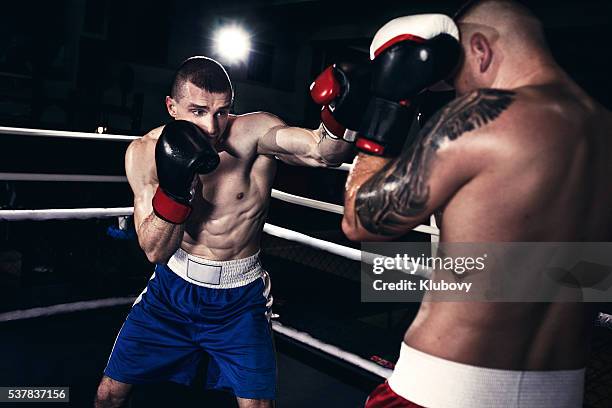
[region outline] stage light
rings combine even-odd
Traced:
[[[247,32],[239,26],[235,25],[231,25],[220,28],[214,36],[215,45],[217,53],[227,62],[231,63],[245,61],[250,50],[250,38]]]

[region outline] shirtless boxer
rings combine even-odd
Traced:
[[[343,231],[354,241],[392,240],[427,220],[432,213],[441,212],[441,242],[610,241],[612,228],[612,189],[608,186],[612,173],[612,115],[583,91],[554,61],[545,41],[541,23],[530,11],[513,1],[473,1],[457,15],[463,57],[453,78],[457,98],[437,113],[424,127],[410,147],[395,157],[359,153],[347,183]],[[590,332],[596,312],[586,303],[528,303],[424,302],[404,337],[397,365],[391,377],[370,395],[366,407],[473,407],[582,407],[584,370],[587,360]],[[397,36],[424,29],[418,20],[410,19],[403,26],[403,32],[390,32],[383,26],[371,46],[375,48]],[[396,82],[409,81],[416,75],[405,70],[405,76],[395,78]],[[391,143],[383,138],[377,145]]]
[[[134,221],[140,245],[150,261],[158,265],[145,290],[136,301],[117,338],[96,397],[96,407],[116,407],[124,403],[133,384],[167,381],[189,384],[205,351],[210,357],[206,384],[208,388],[229,390],[236,396],[240,407],[271,407],[275,396],[276,365],[268,316],[271,304],[269,279],[258,260],[260,241],[276,169],[276,158],[290,164],[310,166],[336,166],[342,163],[351,145],[342,140],[345,130],[337,119],[359,106],[361,98],[352,103],[362,84],[370,83],[348,65],[328,68],[313,84],[310,95],[324,106],[321,128],[314,130],[289,127],[274,115],[261,112],[239,115],[229,114],[234,94],[229,78],[221,65],[207,57],[193,57],[184,62],[176,74],[171,93],[166,99],[167,110],[175,120],[150,132],[130,145],[126,154],[126,173],[134,194]]]

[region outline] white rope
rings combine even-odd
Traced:
[[[29,210],[0,210],[0,220],[9,221],[15,221],[30,220],[37,221],[56,220],[79,219],[101,218],[108,217],[127,216],[133,214],[133,207],[120,207],[116,208],[94,208],[72,209],[51,209]]]
[[[352,260],[369,264],[373,264],[375,258],[381,258],[380,255],[348,247],[320,239],[288,229],[270,224],[266,223],[264,226],[264,232],[277,237],[291,241],[300,243],[307,246],[328,252]],[[414,275],[422,277],[430,278],[433,271],[418,264],[418,268],[414,271]],[[411,263],[414,269],[414,263]]]
[[[281,191],[272,188],[272,197],[279,200],[307,207],[317,209],[342,215],[344,210],[343,206],[326,202],[321,201],[303,197],[291,194]]]
[[[364,370],[384,378],[388,378],[391,374],[393,370],[382,367],[375,363],[352,353],[346,351],[336,346],[325,343],[313,337],[309,334],[286,326],[278,322],[274,321],[272,324],[273,330],[279,333],[311,347],[340,359]]]
[[[40,129],[33,129],[14,127],[0,127],[0,134],[27,136],[54,137],[65,138],[111,141],[130,141],[141,138],[138,136],[116,135],[107,134],[91,133],[80,132],[63,131]]]
[[[272,325],[273,330],[298,342],[316,349],[361,368],[366,371],[380,376],[386,378],[391,374],[391,370],[382,367],[370,361],[332,345],[323,342],[311,336],[307,333],[298,331],[273,320]],[[4,322],[36,318],[103,308],[131,304],[135,301],[136,297],[119,297],[113,298],[69,303],[9,312],[0,314],[0,322]]]
[[[56,174],[34,173],[0,173],[0,180],[7,181],[38,181],[71,182],[110,182],[114,183],[121,182],[127,182],[127,177],[123,176],[96,175],[68,174]]]
[[[350,171],[352,167],[352,163],[344,163],[337,167],[329,167],[328,169],[344,171],[348,172]]]
[[[265,233],[281,238],[300,243],[315,248],[356,261],[361,261],[362,253],[360,250],[344,246],[331,242],[312,237],[292,230],[266,223],[263,229]]]
[[[87,301],[82,301],[64,304],[58,304],[50,306],[33,308],[29,309],[0,313],[0,322],[4,322],[28,319],[81,311],[90,310],[121,305],[132,304],[136,297],[118,297],[116,298],[111,298]]]
[[[344,207],[340,205],[330,203],[294,195],[274,189],[272,191],[272,197],[279,200],[302,206],[325,211],[343,215],[344,211]],[[414,231],[424,233],[434,236],[439,236],[439,230],[434,226],[424,225],[420,225],[412,229]]]

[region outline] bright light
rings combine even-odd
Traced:
[[[217,52],[225,59],[229,62],[235,62],[244,61],[246,58],[250,49],[250,40],[249,36],[241,27],[233,25],[219,29],[215,36],[215,43]]]

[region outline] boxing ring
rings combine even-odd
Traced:
[[[305,346],[378,377],[382,380],[390,376],[392,369],[323,341],[304,331],[298,330],[273,319],[272,327],[275,332]],[[76,220],[131,217],[133,213],[133,207],[117,207],[111,208],[38,209],[0,210],[0,220],[13,222],[20,221]],[[0,313],[0,322],[10,322],[120,306],[126,306],[133,303],[137,296],[128,296],[64,303],[47,306]],[[358,262],[367,262],[373,254],[365,253],[360,250],[315,237],[277,225],[266,223],[263,229],[265,234]],[[128,179],[124,176],[26,173],[0,173],[0,181],[41,182],[71,182],[126,183]],[[0,134],[24,136],[129,142],[139,138],[135,136],[116,135],[7,127],[0,127]],[[296,205],[330,213],[343,215],[343,206],[296,195],[273,189],[271,195],[273,199]],[[432,216],[429,224],[419,225],[413,231],[429,235],[430,242],[438,242],[440,233]],[[597,324],[607,328],[612,328],[612,315],[600,313]],[[330,170],[349,172],[350,164],[345,164]],[[423,270],[421,276],[426,276],[431,271]]]

